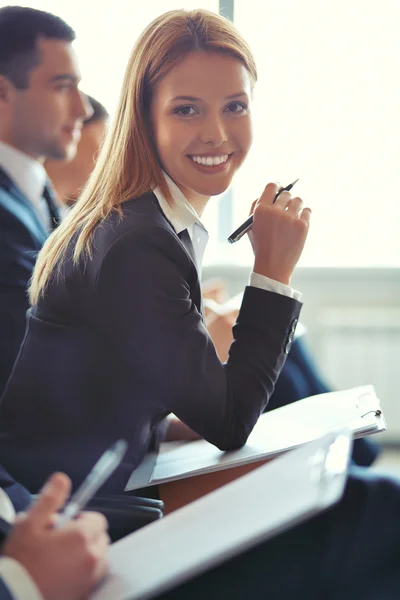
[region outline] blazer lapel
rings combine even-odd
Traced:
[[[187,230],[188,229],[185,229],[179,233],[178,236],[187,251],[188,252],[197,268],[199,268],[198,267],[194,250],[192,242],[189,234]]]
[[[193,291],[193,299],[201,315],[203,316],[203,305],[200,285],[198,273],[199,272],[195,254],[192,242],[189,234],[186,228],[177,235],[193,261],[195,267],[196,277],[196,284],[192,287]]]
[[[0,194],[0,202],[6,210],[15,216],[18,220],[22,222],[25,226],[38,241],[41,246],[48,238],[48,233],[45,228],[31,203],[23,194],[4,170],[0,168],[0,187],[6,191],[8,195]]]
[[[177,235],[193,263],[193,276],[190,281],[191,292],[192,298],[199,312],[204,320],[202,297],[200,285],[199,271],[197,263],[193,245],[187,229],[184,229]],[[154,206],[156,206],[158,210],[174,232],[176,235],[176,231],[175,229],[161,208],[157,198],[153,192],[151,194],[154,202]]]

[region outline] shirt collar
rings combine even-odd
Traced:
[[[42,197],[47,177],[44,167],[36,160],[24,153],[5,143],[0,141],[0,165],[30,202],[37,207],[39,202]]]
[[[163,171],[164,176],[173,200],[173,206],[170,205],[164,196],[160,188],[156,187],[153,191],[158,201],[163,212],[174,228],[177,234],[181,233],[184,229],[192,230],[194,224],[197,223],[204,229],[205,229],[200,220],[198,214],[172,179]]]

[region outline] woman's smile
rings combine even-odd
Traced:
[[[213,175],[218,174],[225,171],[229,168],[231,160],[233,153],[228,154],[222,154],[214,155],[210,154],[206,155],[188,155],[188,159],[190,160],[191,166],[200,172],[209,175]]]

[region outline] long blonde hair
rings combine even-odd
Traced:
[[[96,226],[109,216],[114,209],[122,213],[121,204],[159,186],[168,201],[172,202],[162,171],[153,140],[149,113],[154,89],[160,81],[176,64],[194,50],[227,54],[244,63],[254,85],[257,78],[256,66],[251,51],[234,26],[227,19],[209,11],[198,9],[189,11],[181,10],[170,11],[157,18],[144,30],[133,48],[126,70],[116,115],[107,135],[93,172],[80,198],[59,227],[48,239],[39,254],[29,290],[31,304],[36,304],[63,258],[73,235],[78,233],[72,259],[77,262],[83,251],[91,257],[91,240]]]

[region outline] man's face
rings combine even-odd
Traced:
[[[51,160],[45,162],[45,168],[58,194],[61,195],[60,200],[68,203],[77,200],[81,190],[86,183],[95,165],[96,159],[104,138],[106,126],[106,119],[100,119],[83,125],[82,134],[75,158],[69,161]]]
[[[18,90],[11,83],[7,99],[7,104],[4,108],[6,122],[2,124],[2,140],[39,160],[47,158],[62,159],[71,159],[75,154],[80,137],[83,120],[91,113],[91,108],[86,98],[78,89],[80,75],[75,54],[70,43],[64,41],[41,39],[37,44],[40,55],[40,64],[30,72],[28,89]]]

